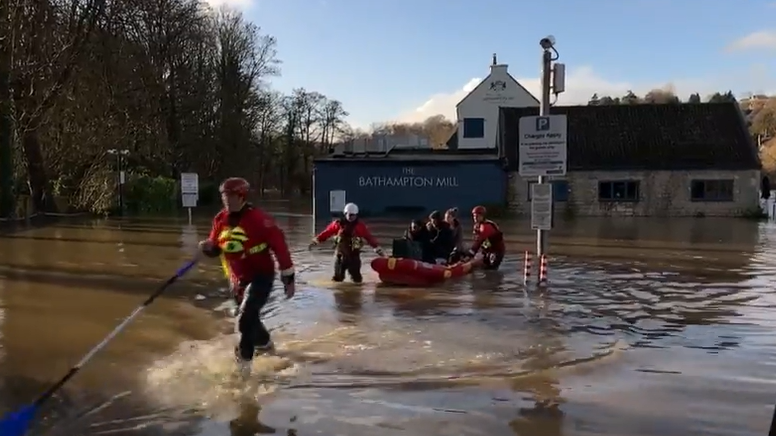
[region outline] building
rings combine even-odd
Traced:
[[[333,153],[338,154],[352,153],[356,154],[365,153],[385,153],[396,148],[399,149],[431,149],[431,141],[426,137],[421,135],[411,134],[396,134],[376,133],[365,137],[360,137],[338,144]]]
[[[313,209],[315,218],[324,219],[339,215],[347,202],[357,203],[363,216],[409,216],[418,218],[432,210],[443,211],[453,206],[463,210],[469,209],[478,204],[501,206],[505,204],[507,189],[507,179],[496,149],[489,153],[478,151],[449,151],[396,148],[385,153],[335,154],[315,160],[313,176]]]
[[[498,63],[494,53],[489,75],[456,105],[458,125],[458,130],[448,143],[448,148],[467,149],[490,149],[496,147],[500,107],[514,107],[518,108],[533,107],[538,108],[540,102],[508,73],[508,65]]]
[[[568,115],[568,174],[564,177],[552,179],[556,203],[556,213],[584,216],[734,216],[750,211],[759,204],[760,164],[757,148],[747,130],[745,121],[736,103],[705,103],[701,104],[662,104],[553,107],[551,113]],[[518,177],[519,118],[539,114],[536,108],[502,108],[500,112],[499,147],[505,159],[510,178],[508,200],[511,208],[524,215],[530,214],[530,184],[536,182]]]

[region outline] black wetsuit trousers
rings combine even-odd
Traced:
[[[245,360],[249,360],[253,359],[255,347],[262,347],[270,342],[270,334],[261,320],[261,311],[267,303],[273,288],[274,280],[274,275],[267,276],[261,276],[256,278],[246,286],[242,299],[238,303],[240,308],[237,321],[237,329],[240,335],[239,345],[237,350],[241,358]]]
[[[360,251],[354,251],[348,254],[338,253],[335,254],[334,265],[334,272],[332,280],[336,282],[340,282],[344,281],[346,272],[349,274],[354,283],[361,283],[363,279],[361,272],[361,264]]]
[[[504,258],[504,253],[486,251],[483,254],[483,265],[484,269],[489,270],[498,270]]]

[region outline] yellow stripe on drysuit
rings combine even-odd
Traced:
[[[229,267],[224,254],[221,254],[220,257],[222,269],[226,279],[230,280],[231,279],[231,275]]]

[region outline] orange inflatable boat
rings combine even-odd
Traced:
[[[428,286],[438,284],[452,278],[465,276],[482,263],[482,259],[476,259],[471,261],[448,266],[431,264],[411,259],[390,257],[379,257],[372,260],[371,265],[372,269],[377,272],[381,281],[388,284],[408,286]]]

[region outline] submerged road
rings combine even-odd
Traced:
[[[295,300],[273,299],[266,316],[285,357],[260,359],[249,394],[232,381],[232,327],[221,306],[223,279],[215,261],[200,265],[104,351],[52,403],[36,434],[89,435],[248,435],[259,434],[332,435],[610,435],[615,436],[766,435],[774,401],[776,299],[772,296],[776,275],[776,227],[742,220],[580,220],[551,234],[550,290],[543,296],[522,284],[522,251],[534,247],[525,223],[502,225],[510,240],[510,256],[498,274],[478,274],[434,289],[393,289],[380,285],[371,271],[364,286],[330,285],[330,250],[306,251],[313,229],[309,217],[278,218],[293,244],[302,282]],[[129,313],[156,286],[179,267],[209,228],[206,220],[191,227],[175,220],[65,221],[50,226],[7,232],[0,238],[0,402],[6,410],[30,401]],[[385,245],[402,230],[400,224],[376,222],[373,227]]]

